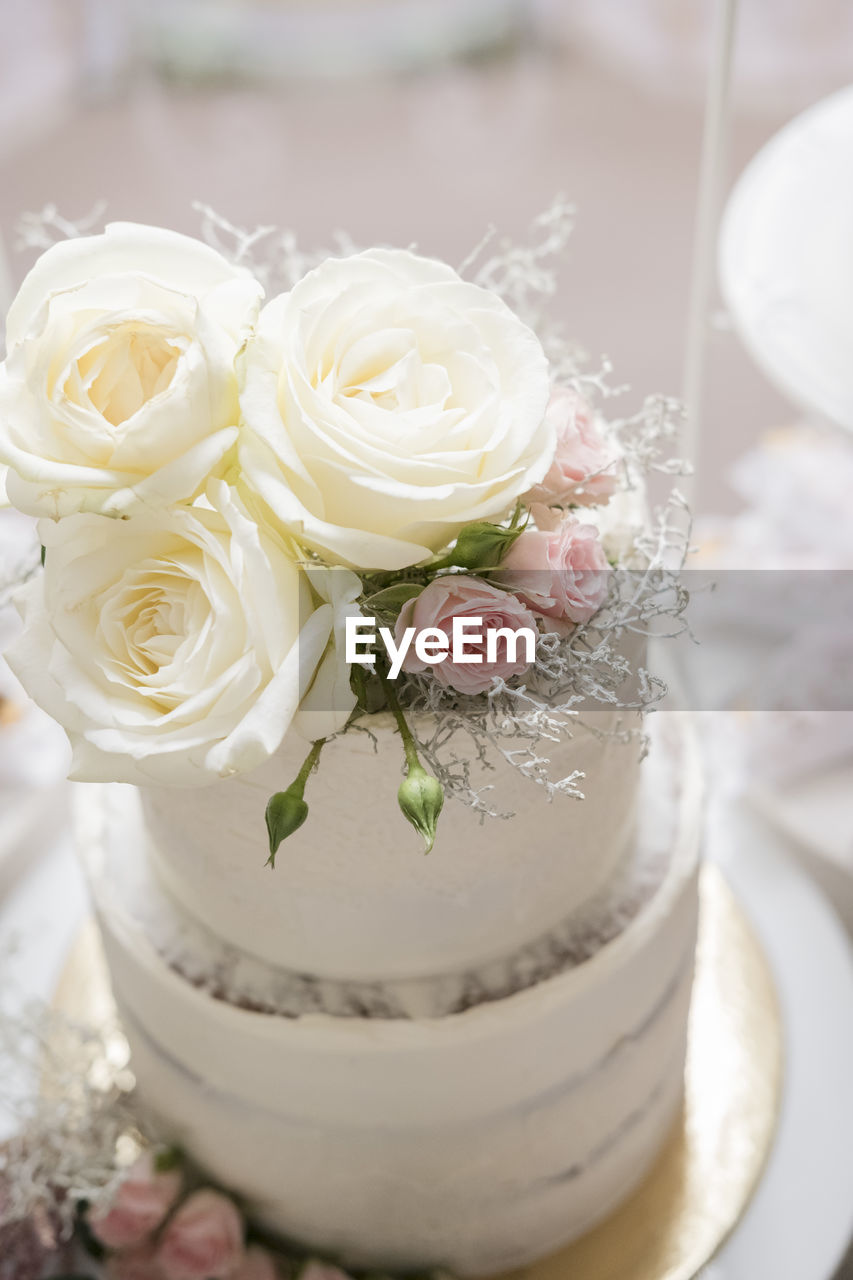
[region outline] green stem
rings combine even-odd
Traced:
[[[321,751],[326,741],[324,737],[314,741],[308,754],[294,782],[293,786],[298,787],[300,796],[303,794],[305,785],[310,774],[318,762]]]
[[[421,766],[414,738],[409,727],[395,692],[387,675],[378,662],[376,668],[390,708],[395,718],[398,730],[402,739],[407,766],[410,769]]]

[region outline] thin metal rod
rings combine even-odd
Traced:
[[[714,287],[717,237],[728,148],[731,73],[738,0],[717,0],[712,55],[707,88],[687,323],[683,391],[686,416],[680,453],[695,470],[699,456],[708,349],[710,310]],[[686,498],[695,506],[696,475],[684,478],[680,487]]]

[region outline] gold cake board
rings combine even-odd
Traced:
[[[718,868],[707,863],[701,875],[699,942],[689,1028],[684,1107],[669,1140],[640,1188],[618,1210],[576,1242],[543,1261],[511,1273],[512,1280],[692,1280],[713,1257],[739,1222],[760,1178],[775,1134],[783,1072],[783,1033],[775,985],[766,957],[743,911]],[[94,924],[90,922],[75,943],[57,987],[55,1005],[77,1021],[105,1021],[113,1012],[107,975]]]

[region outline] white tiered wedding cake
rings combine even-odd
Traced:
[[[681,1100],[697,909],[698,789],[695,760],[668,723],[642,769],[636,825],[598,811],[587,826],[585,800],[530,806],[511,821],[479,826],[463,806],[449,802],[435,847],[427,859],[413,852],[390,825],[366,829],[351,818],[360,790],[373,789],[378,764],[369,745],[342,740],[316,782],[315,822],[270,875],[260,840],[247,839],[239,815],[256,809],[266,779],[289,764],[287,746],[257,774],[192,793],[113,794],[86,801],[88,858],[112,980],[141,1095],[175,1140],[223,1184],[248,1198],[251,1215],[288,1237],[362,1267],[404,1269],[442,1264],[465,1275],[495,1272],[532,1260],[574,1237],[608,1213],[643,1177],[671,1127]],[[634,806],[636,749],[625,748],[618,801]],[[576,853],[593,868],[588,882],[572,871]],[[392,750],[390,726],[379,727],[380,753]]]
[[[20,592],[25,631],[9,658],[28,690],[69,732],[81,794],[80,834],[141,1106],[204,1174],[240,1197],[260,1227],[359,1269],[443,1267],[479,1275],[527,1263],[583,1232],[631,1192],[658,1154],[680,1106],[696,929],[700,791],[692,748],[675,716],[662,717],[646,739],[638,714],[656,690],[644,667],[643,624],[673,604],[649,606],[662,581],[639,496],[652,438],[645,423],[636,448],[596,416],[567,372],[552,373],[536,335],[495,293],[413,253],[379,250],[324,262],[260,310],[261,286],[206,245],[156,229],[120,225],[49,249],[26,279],[8,317],[9,355],[0,375],[0,452],[13,502],[39,516],[45,569]]]

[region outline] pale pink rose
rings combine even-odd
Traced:
[[[150,1241],[136,1248],[116,1254],[107,1262],[106,1273],[108,1280],[165,1280],[164,1273],[157,1260],[157,1246]]]
[[[401,611],[395,629],[395,639],[399,643],[405,629],[413,626],[419,631],[433,627],[447,637],[451,651],[442,662],[426,663],[417,657],[413,640],[402,666],[408,672],[421,672],[429,666],[436,680],[464,694],[476,694],[488,689],[496,676],[507,679],[528,669],[527,651],[523,638],[517,643],[515,659],[511,660],[506,638],[499,638],[497,646],[497,661],[486,662],[486,632],[500,628],[528,628],[537,634],[536,621],[529,609],[515,596],[480,579],[465,575],[448,575],[434,580],[414,599],[407,602]],[[464,656],[483,655],[484,661],[468,663],[454,662],[452,654],[452,636],[453,618],[481,618],[482,643],[466,639]]]
[[[596,528],[590,524],[582,523],[569,513],[554,521],[551,528],[529,527],[523,531],[501,562],[501,581],[524,601],[535,614],[565,624],[585,623],[597,612],[607,596],[609,565]]]
[[[89,1227],[99,1242],[110,1249],[124,1249],[143,1243],[159,1228],[181,1192],[182,1176],[178,1170],[157,1172],[154,1154],[146,1152],[133,1164],[109,1207],[89,1211]]]
[[[230,1280],[279,1280],[280,1274],[271,1254],[260,1246],[255,1245],[248,1248],[242,1263],[233,1274]]]
[[[567,387],[554,387],[546,414],[546,420],[551,422],[556,432],[556,450],[553,461],[543,480],[526,494],[524,500],[528,505],[532,503],[592,505],[606,503],[615,491],[617,461],[614,448],[608,445],[595,421],[591,408],[577,392]]]
[[[165,1228],[157,1255],[165,1280],[229,1280],[245,1258],[243,1243],[243,1221],[235,1205],[225,1196],[208,1188],[194,1193],[180,1206]]]

